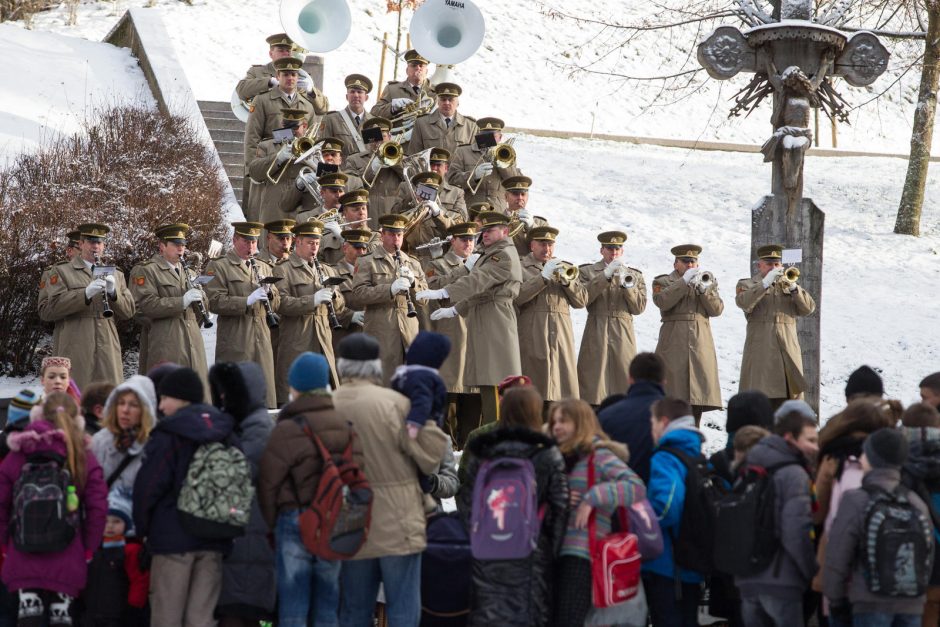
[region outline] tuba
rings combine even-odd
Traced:
[[[293,42],[311,52],[324,53],[336,49],[348,38],[351,28],[351,13],[346,0],[281,0],[279,10],[280,20],[285,32]]]
[[[477,6],[469,0],[428,0],[415,11],[409,30],[412,46],[423,56],[439,65],[454,65],[469,59],[481,45],[485,32],[485,25],[483,15]]]

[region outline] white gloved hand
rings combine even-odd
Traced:
[[[324,228],[328,231],[333,234],[337,237],[341,237],[341,228],[336,220],[332,220],[324,223]]]
[[[332,288],[323,288],[314,293],[314,301],[315,307],[332,301],[334,295]]]
[[[412,99],[405,97],[401,97],[392,99],[391,104],[391,108],[393,113],[399,111],[414,102]]]
[[[464,263],[465,267],[468,271],[471,271],[475,265],[482,255],[479,253],[473,253],[468,256]]]
[[[559,264],[560,264],[561,260],[557,259],[550,259],[545,265],[543,269],[541,274],[544,279],[548,280],[552,280],[553,275]]]
[[[787,281],[784,290],[787,294],[791,294],[797,291],[798,287],[797,283]]]
[[[364,311],[354,311],[351,320],[351,324],[363,325],[364,319]]]
[[[109,275],[105,277],[107,293],[111,296],[115,296],[116,290],[116,286],[115,279],[113,275]]]
[[[369,165],[368,172],[370,176],[375,176],[382,167],[383,165],[381,159],[377,158],[372,158]]]
[[[427,202],[429,210],[429,212],[432,217],[436,217],[440,215],[442,210],[440,206],[437,202],[432,200]]]
[[[426,300],[440,300],[449,298],[449,294],[445,287],[444,289],[432,290],[433,289],[418,291],[415,296],[417,300],[425,301]]]
[[[260,301],[267,301],[268,297],[267,293],[264,287],[258,287],[252,292],[248,295],[247,300],[247,306],[250,307],[256,303]]]
[[[398,278],[394,280],[390,287],[391,293],[393,296],[399,293],[407,292],[410,288],[411,283],[409,279],[405,278]]]
[[[300,75],[297,81],[296,86],[299,91],[306,93],[310,91],[312,87],[312,82],[309,75],[304,76]]]
[[[492,173],[494,168],[493,164],[489,162],[484,162],[475,167],[473,174],[473,180],[479,180]]]
[[[286,162],[291,158],[292,154],[292,143],[286,143],[278,152],[276,156],[276,165],[280,166]]]
[[[435,321],[443,319],[452,318],[457,316],[457,312],[456,307],[447,307],[436,310],[430,314],[430,319]]]
[[[105,291],[107,287],[105,280],[101,278],[98,278],[91,281],[85,289],[85,294],[86,300],[89,300]]]
[[[770,271],[765,276],[762,280],[763,287],[766,289],[770,287],[776,280],[779,277],[783,275],[784,271],[783,267],[777,267]]]
[[[705,294],[710,287],[704,283],[700,280],[697,280],[695,284],[696,291],[701,294]],[[714,284],[714,279],[711,283]]]
[[[295,180],[295,186],[300,191],[305,191],[308,185],[314,189],[317,189],[317,177],[314,171],[309,171],[297,176]]]
[[[201,301],[202,293],[199,289],[193,288],[185,292],[182,298],[183,302],[183,308],[184,310],[194,303]]]
[[[404,265],[399,268],[398,273],[398,277],[407,279],[409,282],[409,286],[413,285],[415,277],[414,273],[410,267]]]
[[[274,87],[278,85],[278,81],[276,77],[272,76],[269,80],[269,85],[270,87]]]
[[[520,209],[516,214],[520,221],[522,221],[526,226],[526,230],[530,229],[534,226],[535,222],[530,212],[526,209]]]
[[[681,279],[688,285],[696,277],[699,272],[699,268],[690,268],[685,271]]]
[[[617,258],[611,261],[605,268],[603,272],[606,279],[610,280],[617,271],[623,264],[623,259]]]

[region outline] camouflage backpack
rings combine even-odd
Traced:
[[[201,444],[193,456],[177,500],[177,505],[183,529],[197,537],[208,539],[228,539],[243,535],[249,520],[254,489],[248,462],[242,451],[232,444],[219,442]]]

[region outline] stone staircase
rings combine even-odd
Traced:
[[[245,124],[234,115],[228,102],[198,101],[198,105],[222,162],[227,175],[234,191],[236,199],[241,203],[244,172],[244,140]]]

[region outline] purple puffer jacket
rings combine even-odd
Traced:
[[[65,456],[67,452],[64,433],[48,421],[40,420],[30,424],[23,432],[12,434],[8,441],[11,452],[0,465],[0,541],[5,557],[2,569],[2,580],[10,590],[37,588],[67,594],[75,598],[86,584],[87,572],[86,553],[90,556],[101,543],[107,512],[107,488],[101,468],[90,449],[86,447],[86,478],[84,488],[77,488],[85,513],[82,528],[67,548],[61,552],[46,554],[26,554],[14,548],[10,533],[14,485],[29,454],[41,452],[53,452]]]

